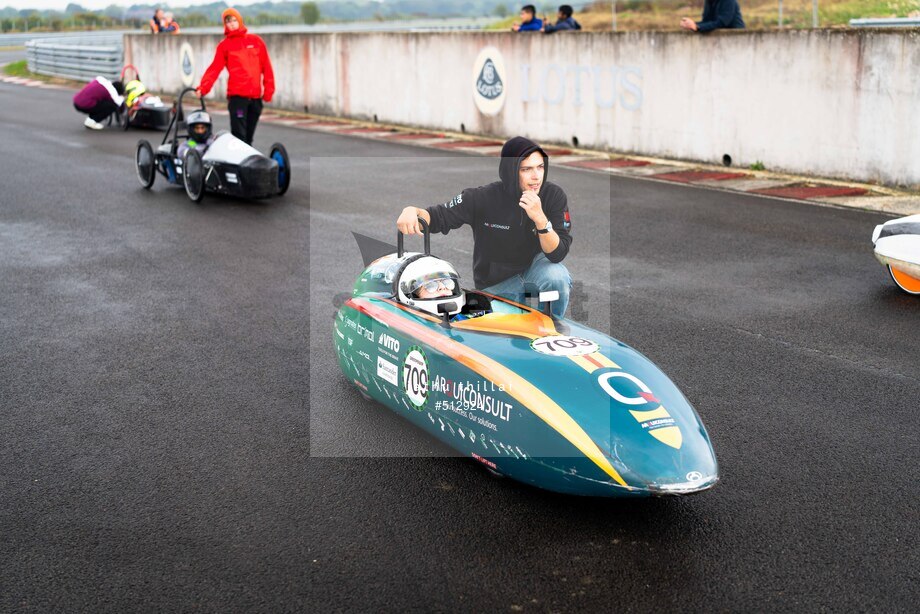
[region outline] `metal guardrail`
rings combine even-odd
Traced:
[[[122,35],[116,34],[105,37],[50,39],[33,40],[26,43],[26,54],[29,70],[35,73],[66,78],[89,81],[100,75],[113,80],[118,79],[123,64],[124,48]]]
[[[873,27],[884,28],[893,27],[920,28],[920,18],[912,17],[904,18],[872,18],[850,19],[849,26],[854,28],[867,27]]]

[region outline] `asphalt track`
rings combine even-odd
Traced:
[[[0,47],[0,69],[2,69],[6,64],[26,59],[25,47]]]
[[[297,167],[286,198],[256,204],[212,197],[195,206],[178,189],[141,190],[134,176],[132,154],[139,133],[85,131],[65,92],[0,84],[0,356],[0,611],[712,611],[914,611],[918,597],[917,413],[920,396],[920,301],[899,292],[872,257],[869,238],[881,215],[554,168],[549,175],[570,194],[575,241],[568,265],[582,285],[583,317],[644,352],[664,369],[697,407],[711,435],[724,479],[713,491],[680,500],[591,500],[555,495],[490,476],[381,407],[364,402],[339,374],[329,336],[336,293],[347,292],[360,266],[350,230],[391,239],[395,214],[403,204],[438,202],[468,185],[491,181],[497,161],[262,124],[255,146],[284,141]],[[469,271],[469,232],[435,237],[435,247]]]

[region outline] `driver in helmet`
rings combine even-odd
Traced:
[[[187,116],[188,140],[178,147],[178,155],[180,159],[183,159],[188,150],[193,148],[198,149],[202,156],[213,141],[211,118],[207,112],[200,110],[191,113]]]
[[[398,298],[400,302],[441,317],[443,312],[438,310],[440,306],[453,302],[453,307],[448,310],[452,321],[459,321],[486,314],[485,310],[467,311],[463,312],[466,302],[465,293],[460,286],[459,274],[450,263],[434,256],[422,256],[408,263],[402,272],[398,286]]]
[[[127,107],[131,108],[137,103],[141,102],[142,98],[146,93],[146,89],[142,82],[136,79],[127,83],[124,88],[125,92],[125,103]]]

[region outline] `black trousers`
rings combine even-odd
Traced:
[[[112,99],[105,99],[98,102],[95,106],[90,109],[83,109],[74,104],[76,110],[82,113],[87,113],[91,119],[97,122],[101,122],[107,118],[119,108]]]
[[[255,129],[262,111],[263,105],[261,99],[254,99],[234,96],[229,98],[228,105],[228,109],[230,116],[231,133],[239,139],[251,145],[253,140]]]

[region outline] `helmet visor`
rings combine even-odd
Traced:
[[[456,296],[459,292],[459,279],[454,273],[446,271],[438,271],[429,273],[414,279],[410,282],[407,293],[418,298],[430,298]]]
[[[440,278],[438,279],[424,282],[420,287],[429,292],[433,293],[443,288],[451,292],[454,290],[455,286],[454,280],[449,278]]]

